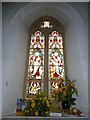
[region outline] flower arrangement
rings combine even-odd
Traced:
[[[63,112],[67,115],[74,115],[83,116],[82,110],[81,112],[79,109],[78,109],[74,107],[70,108],[72,109],[66,110],[63,111],[63,108],[62,111]]]
[[[36,95],[31,98],[33,99],[28,99],[26,102],[26,106],[24,110],[26,116],[47,116],[50,111],[50,105],[51,103],[50,102],[45,95],[45,93],[43,92],[39,92],[41,93],[36,93]]]
[[[66,102],[70,105],[68,106],[75,105],[75,103],[76,97],[75,99],[74,95],[78,95],[78,91],[75,86],[75,82],[77,81],[73,80],[71,82],[70,78],[69,80],[67,76],[66,78],[61,78],[61,80],[58,84],[58,88],[53,91],[53,95],[52,96],[55,100],[60,102],[60,100],[63,105],[63,102]]]

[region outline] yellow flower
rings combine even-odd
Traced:
[[[33,98],[31,102],[34,103],[34,102]]]
[[[60,87],[59,89],[55,89],[55,93],[59,93],[63,91],[62,90]]]
[[[63,92],[64,98],[66,96],[66,92]]]
[[[35,106],[35,102],[32,102],[31,105],[32,108],[36,107]]]
[[[62,92],[66,92],[67,90],[66,86],[63,86],[62,88]]]
[[[43,100],[47,100],[47,97],[43,97]]]
[[[41,100],[42,100],[42,98],[38,98]]]
[[[48,112],[48,111],[45,112],[47,116]]]
[[[37,112],[36,110],[35,115],[38,116],[39,114],[38,110]]]
[[[75,87],[73,83],[70,84],[70,85],[73,89]]]
[[[49,101],[47,99],[47,107],[51,106],[49,105]]]

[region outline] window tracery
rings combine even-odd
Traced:
[[[54,22],[50,22],[45,20],[46,21],[44,21],[40,23],[41,27],[36,31],[31,34],[30,41],[29,53],[28,68],[27,78],[26,85],[25,98],[30,98],[34,95],[35,95],[37,91],[46,91],[47,95],[48,96],[50,97],[51,96],[54,89],[58,88],[58,87],[57,83],[59,82],[61,78],[65,76],[65,70],[64,53],[63,41],[63,37],[62,33],[57,30],[54,30],[54,24],[51,24]],[[47,30],[47,31],[41,30],[41,28],[47,28]],[[48,31],[48,30],[50,27],[50,31]],[[46,54],[47,51],[47,56]]]

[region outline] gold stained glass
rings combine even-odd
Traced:
[[[30,97],[35,94],[36,94],[37,91],[42,89],[41,88],[41,87],[43,83],[44,69],[44,44],[45,38],[43,34],[39,31],[35,32],[33,35],[32,33],[30,44],[29,56],[28,67],[27,81],[26,94],[26,98]]]
[[[26,86],[26,91],[25,98],[31,98],[35,95],[37,91],[45,91],[47,96],[49,95],[50,98],[51,94],[52,96],[53,90],[58,88],[58,82],[59,82],[61,78],[65,76],[64,55],[63,40],[64,30],[62,25],[56,20],[48,16],[46,16],[46,17],[36,21],[35,24],[33,23],[30,29],[30,43],[29,50],[27,71]],[[31,34],[31,31],[36,31],[32,33],[34,34]],[[58,30],[60,31],[55,31]]]
[[[49,94],[53,92],[51,91],[59,86],[57,86],[57,81],[61,80],[59,79],[65,76],[64,65],[64,59],[63,48],[63,44],[62,35],[57,32],[58,31],[53,31],[49,36],[49,63],[48,64],[49,68],[48,66],[49,72]]]

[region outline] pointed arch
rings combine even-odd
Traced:
[[[30,40],[29,44],[30,44],[29,50],[28,67],[27,73],[26,91],[25,97],[28,98],[33,97],[31,96],[35,95],[38,90],[42,90],[45,91],[46,94],[49,98],[51,95],[51,94],[56,87],[55,86],[60,79],[61,78],[65,76],[65,73],[64,50],[63,46],[64,42],[64,28],[62,24],[55,19],[49,16],[43,16],[32,24],[29,30],[30,31],[29,36]],[[51,78],[51,68],[53,71],[53,78]],[[54,56],[56,59],[56,60],[53,58]],[[52,38],[52,43],[51,41]],[[52,64],[54,65],[51,65]]]

